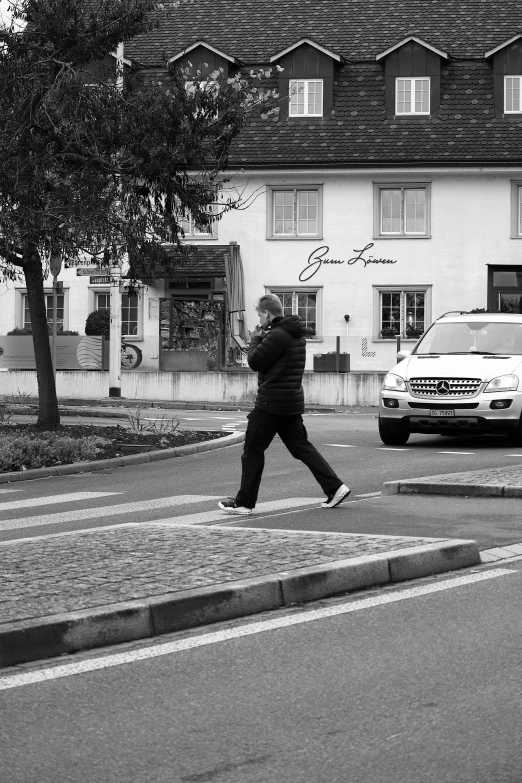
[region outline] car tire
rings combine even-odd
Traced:
[[[508,436],[508,440],[511,445],[516,447],[522,446],[522,420],[520,420],[517,426],[509,432]]]
[[[393,425],[383,422],[379,416],[378,424],[380,437],[382,442],[387,445],[403,445],[407,443],[410,433],[403,425]]]

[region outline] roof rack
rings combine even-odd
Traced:
[[[436,319],[439,320],[439,319],[447,316],[453,314],[469,314],[469,312],[467,311],[460,311],[454,310],[456,311],[449,311],[443,314]]]

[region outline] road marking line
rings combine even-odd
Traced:
[[[54,495],[46,497],[31,498],[27,498],[17,501],[0,502],[0,513],[3,511],[25,508],[33,506],[37,507],[56,504],[88,500],[103,497],[115,495],[121,495],[124,493],[118,492],[78,492],[61,495]]]
[[[54,680],[141,661],[242,638],[265,632],[330,618],[401,601],[504,576],[519,573],[514,569],[496,569],[448,579],[442,582],[428,584],[362,599],[358,599],[313,610],[305,608],[302,611],[267,620],[246,623],[238,627],[230,628],[149,646],[121,653],[112,653],[86,660],[51,666],[35,671],[0,676],[0,691]]]
[[[63,512],[14,519],[0,520],[0,530],[6,530],[74,522],[100,517],[104,518],[121,514],[125,514],[193,503],[210,501],[219,499],[223,496],[181,495],[129,503]],[[41,499],[35,499],[39,503]]]
[[[322,445],[329,446],[344,448],[356,448],[356,446],[354,445],[339,444],[331,443],[326,443]]]
[[[507,454],[503,456],[510,457],[515,457],[522,458],[522,454]]]
[[[238,519],[257,519],[264,513],[283,509],[287,510],[292,509],[302,510],[302,506],[309,506],[313,503],[316,507],[322,500],[315,498],[287,498],[282,500],[270,501],[256,505],[256,512],[252,515],[244,515],[228,514],[220,509],[209,511],[157,520],[151,520],[150,524],[159,524],[169,526],[204,525],[210,522],[233,518],[233,521],[237,523]]]
[[[411,450],[408,448],[403,448],[383,447],[376,447],[376,450],[398,451],[406,451]]]
[[[24,490],[12,488],[0,488],[0,494],[3,494],[13,492],[21,492]]]
[[[358,494],[353,497],[357,498],[369,498],[381,496],[382,492],[378,491],[379,492],[366,493],[362,494]]]
[[[445,454],[466,455],[472,455],[476,454],[475,452],[471,452],[453,451],[439,451],[437,453],[441,454]]]

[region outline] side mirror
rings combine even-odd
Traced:
[[[397,363],[401,362],[402,360],[406,358],[411,354],[411,350],[405,349],[403,349],[397,353]]]

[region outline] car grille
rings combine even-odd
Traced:
[[[442,378],[413,378],[409,380],[411,395],[422,397],[426,396],[435,397],[455,397],[472,396],[476,394],[481,386],[481,379],[465,378]],[[449,388],[441,394],[437,391],[437,385],[443,381]]]

